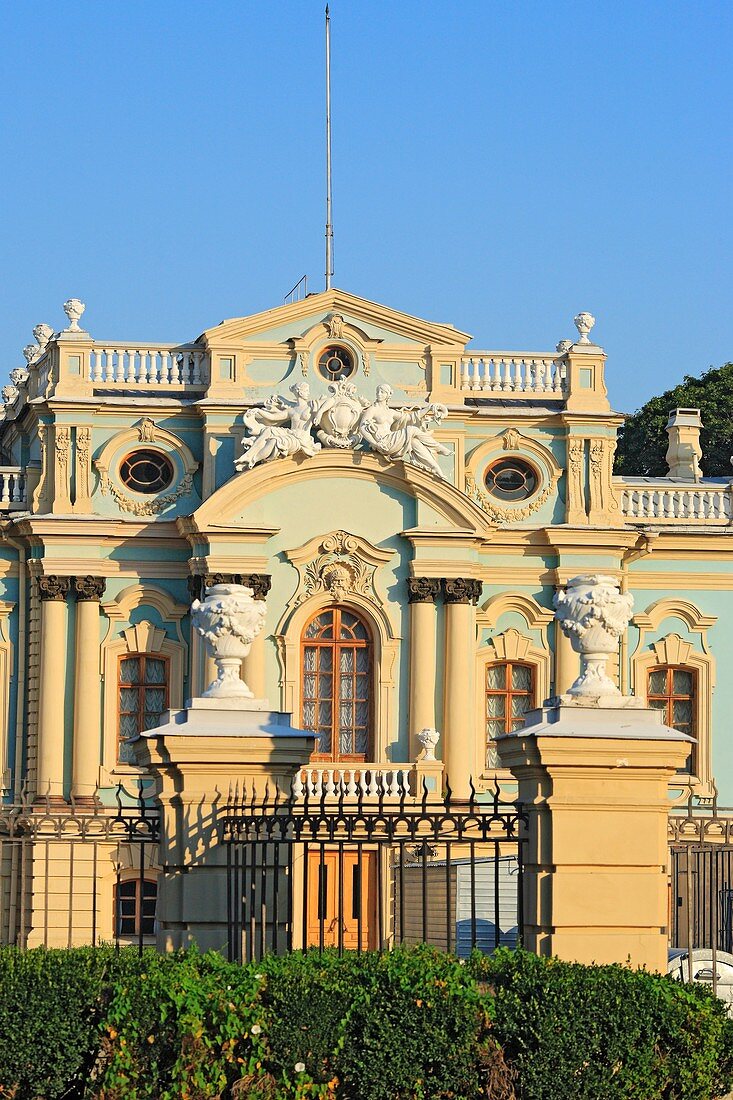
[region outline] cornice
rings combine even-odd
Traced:
[[[80,515],[27,515],[19,520],[10,521],[8,527],[14,535],[30,539],[63,538],[66,542],[70,539],[110,539],[127,542],[134,537],[138,545],[142,545],[140,537],[148,538],[154,542],[172,539],[180,543],[180,535],[174,520],[163,520],[152,523],[135,520],[121,520]]]

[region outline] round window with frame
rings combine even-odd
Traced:
[[[163,452],[150,448],[142,448],[131,452],[122,459],[119,470],[119,477],[128,489],[144,495],[152,495],[162,491],[170,486],[174,477],[174,468],[170,459]]]
[[[489,466],[484,475],[484,483],[489,494],[493,497],[507,503],[519,502],[529,499],[536,491],[540,482],[539,474],[531,464],[520,458],[511,457],[498,459]]]
[[[328,381],[333,382],[349,378],[355,373],[356,367],[355,357],[350,350],[340,345],[330,345],[323,349],[318,358],[318,370],[322,377]]]

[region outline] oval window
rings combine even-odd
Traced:
[[[128,488],[136,492],[150,495],[161,491],[171,484],[174,474],[173,466],[167,456],[160,452],[149,449],[141,449],[128,454],[122,461],[120,468],[120,478]]]
[[[329,346],[323,350],[318,359],[318,369],[322,376],[329,381],[335,381],[350,377],[355,371],[355,361],[353,355],[348,349],[338,346]]]
[[[487,470],[485,476],[485,484],[488,491],[491,495],[501,500],[510,502],[523,500],[529,498],[536,490],[538,483],[538,476],[534,468],[527,463],[515,458],[497,460]]]

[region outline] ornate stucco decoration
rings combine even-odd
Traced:
[[[94,462],[100,478],[100,492],[113,498],[121,510],[140,517],[157,515],[182,498],[195,494],[193,476],[199,465],[190,450],[180,438],[160,427],[149,417],[142,417],[137,424],[113,436],[105,445]],[[154,444],[173,462],[176,476],[176,483],[169,493],[149,497],[127,492],[123,484],[116,480],[115,473],[124,454],[132,447],[140,443]]]
[[[193,626],[203,638],[217,668],[217,677],[202,694],[206,698],[253,698],[253,693],[240,677],[241,661],[249,652],[253,641],[263,630],[266,614],[265,601],[256,600],[251,589],[239,584],[220,584],[210,587],[203,601],[194,600],[191,606],[191,621]]]
[[[516,428],[512,426],[476,448],[469,458],[464,477],[464,491],[490,518],[498,527],[526,520],[541,508],[555,491],[562,471],[550,449],[530,436],[524,435]],[[539,473],[539,486],[533,496],[520,504],[505,503],[492,496],[484,487],[484,476],[489,465],[499,457],[501,451],[512,451],[525,456]]]
[[[104,495],[110,494],[121,509],[137,517],[157,515],[183,497],[190,495],[193,491],[193,478],[191,474],[185,475],[173,492],[150,499],[135,499],[127,494],[110,480],[109,475],[105,473],[100,475],[100,492]]]
[[[375,588],[375,573],[378,567],[387,563],[393,555],[393,551],[385,551],[375,547],[362,538],[342,530],[338,530],[312,540],[296,550],[287,552],[286,556],[299,571],[299,585],[288,607],[295,608],[311,597],[321,594],[336,602],[342,601],[350,595],[358,595],[382,606],[382,601]]]
[[[629,593],[620,593],[618,580],[610,576],[585,574],[576,576],[568,582],[567,590],[558,592],[554,598],[557,621],[564,634],[570,639],[573,649],[580,655],[581,665],[580,674],[567,692],[574,701],[591,706],[643,705],[643,700],[622,696],[617,686],[606,673],[606,663],[611,654],[617,651],[620,637],[625,631],[633,613],[633,598]]]
[[[237,470],[242,471],[274,458],[295,455],[314,456],[323,446],[344,449],[368,449],[380,454],[390,461],[401,460],[422,468],[440,478],[445,478],[435,456],[451,454],[450,448],[435,438],[430,427],[441,423],[447,414],[446,406],[435,404],[396,409],[388,406],[393,390],[386,384],[378,386],[374,400],[359,397],[355,383],[343,379],[329,385],[327,397],[311,398],[309,383],[299,382],[290,387],[294,400],[290,401],[278,395],[271,396],[263,405],[247,410],[242,418],[245,430],[244,453],[234,462]]]

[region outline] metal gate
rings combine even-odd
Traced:
[[[477,946],[485,950],[521,943],[524,827],[527,821],[519,804],[501,802],[498,786],[487,799],[453,800],[449,787],[443,800],[424,790],[421,800],[402,791],[398,799],[382,788],[374,795],[324,794],[317,802],[304,797],[247,799],[246,792],[234,797],[226,809],[221,830],[227,853],[228,954],[231,960],[253,960],[268,952],[281,953],[311,947],[344,950],[388,949],[396,944],[425,942],[464,955]]]

